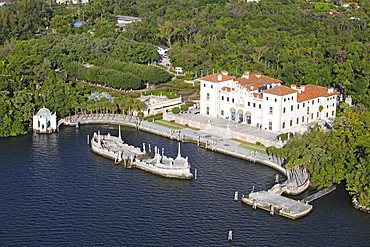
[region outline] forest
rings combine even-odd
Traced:
[[[170,80],[171,76],[157,67],[149,66],[158,56],[155,45],[164,45],[171,48],[169,52],[172,65],[182,67],[189,79],[226,69],[231,75],[239,76],[245,71],[257,72],[282,80],[285,85],[315,84],[328,87],[335,87],[343,97],[352,96],[353,106],[342,103],[338,109],[338,114],[333,131],[326,132],[317,127],[305,134],[292,139],[284,149],[269,149],[270,154],[287,159],[286,168],[303,167],[309,171],[312,183],[319,187],[327,187],[335,183],[345,182],[349,193],[362,205],[370,206],[370,190],[369,139],[370,75],[370,2],[363,0],[344,8],[339,0],[314,0],[310,2],[302,0],[261,0],[257,2],[248,2],[236,0],[96,0],[80,6],[59,5],[39,0],[16,0],[0,9],[0,136],[13,136],[25,133],[33,113],[43,105],[49,108],[61,117],[81,111],[119,111],[132,113],[130,107],[136,99],[123,96],[128,104],[122,105],[94,102],[88,99],[92,89],[77,81],[84,80],[119,89],[135,89]],[[125,32],[116,28],[116,14],[139,17],[143,20],[127,26]],[[85,23],[80,27],[72,27],[74,20]]]

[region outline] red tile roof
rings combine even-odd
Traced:
[[[339,94],[339,92],[332,89],[329,89],[325,87],[309,84],[307,85],[301,86],[300,89],[304,88],[299,94],[298,92],[297,101],[298,102],[300,102],[312,99],[319,97],[326,97],[334,95]]]
[[[289,87],[282,85],[278,86],[277,86],[270,89],[264,90],[263,93],[267,93],[276,95],[281,96],[291,94],[297,92],[297,90],[295,90]]]
[[[356,2],[345,2],[347,3],[342,3],[342,5],[348,5],[353,4],[357,6],[358,6],[360,5]]]
[[[256,83],[264,85],[270,85],[276,83],[281,83],[282,81],[271,77],[259,74],[250,74],[248,77],[248,79],[244,77],[243,77],[236,79],[242,86],[254,84]]]
[[[221,88],[222,91],[226,91],[230,92],[231,90],[235,90],[233,89],[232,89],[229,87],[225,87]]]
[[[230,80],[235,78],[235,77],[227,75],[220,73],[217,73],[210,75],[202,77],[201,79],[200,77],[200,80],[204,80],[217,83],[220,82]],[[219,80],[219,75],[221,75],[221,80]]]
[[[254,98],[258,98],[262,99],[262,94],[260,93],[253,93]]]

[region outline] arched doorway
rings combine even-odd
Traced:
[[[245,120],[247,124],[251,124],[251,114],[248,110],[245,115]]]
[[[236,119],[240,122],[243,122],[244,121],[244,117],[243,112],[240,108],[238,111],[238,119]]]
[[[231,120],[235,120],[236,114],[236,112],[235,108],[231,108],[230,110],[231,114]]]

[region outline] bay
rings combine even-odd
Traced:
[[[92,136],[98,129],[103,134],[119,135],[117,126],[105,125],[84,125],[79,128],[62,127],[60,132],[47,135],[31,133],[20,137],[0,139],[0,246],[7,246],[369,246],[370,238],[368,231],[370,224],[370,215],[354,209],[342,183],[333,193],[310,203],[315,207],[307,217],[296,220],[292,220],[276,215],[271,217],[267,211],[255,210],[245,204],[233,201],[235,190],[242,194],[248,194],[253,186],[256,191],[269,189],[274,183],[275,177],[278,172],[268,167],[199,148],[195,144],[187,143],[181,144],[181,152],[197,170],[197,180],[181,180],[164,178],[136,169],[128,169],[109,160],[92,153],[87,142],[87,135]],[[124,127],[122,131],[122,137],[126,143],[141,147],[143,142],[165,149],[165,155],[176,158],[178,142],[151,134]],[[227,239],[229,229],[233,231],[234,241],[230,244]]]

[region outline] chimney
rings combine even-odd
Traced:
[[[252,86],[250,87],[252,91],[254,90],[254,86]]]
[[[222,71],[223,76],[224,75],[228,75],[228,71]]]
[[[300,86],[300,93],[305,91],[305,86]]]
[[[245,71],[242,76],[242,78],[250,79],[249,78],[249,71]]]
[[[297,89],[297,86],[294,84],[292,84],[291,87],[293,89]]]
[[[334,88],[332,87],[333,88],[328,88],[327,91],[328,94],[330,94],[334,92]]]
[[[262,77],[261,76],[261,74],[258,73],[254,75],[257,77],[258,78]]]
[[[219,74],[217,79],[218,81],[222,81],[222,74]]]

